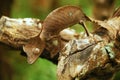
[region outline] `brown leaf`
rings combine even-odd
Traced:
[[[112,17],[119,17],[120,15],[120,6],[119,8],[114,11],[116,12],[114,12]]]
[[[43,31],[41,35],[42,36],[45,38],[48,38],[52,36],[53,35],[58,35],[60,31],[61,31],[66,28],[81,22],[83,22],[87,20],[88,20],[88,18],[82,11],[79,7],[73,6],[63,6],[65,7],[61,7],[56,9],[49,14],[44,21],[43,26]]]
[[[27,61],[30,65],[31,64],[36,61],[36,58],[37,60],[39,56],[40,56],[44,49],[45,45],[43,41],[42,40],[41,41],[39,37],[35,37],[35,38],[30,39],[28,43],[25,45],[23,47],[24,52],[26,52],[27,56]]]
[[[59,34],[60,32],[61,31],[66,28],[76,24],[78,23],[82,23],[87,20],[89,20],[89,19],[82,11],[79,7],[73,6],[63,6],[65,7],[61,7],[56,9],[49,14],[44,21],[42,27],[43,25],[43,29],[40,35],[40,37],[44,42],[45,40],[46,45],[46,49],[49,51],[50,51],[52,58],[54,54],[55,56],[56,54],[57,53],[62,49],[62,47],[61,45],[63,44],[60,44],[61,42]]]
[[[119,29],[120,24],[119,26],[120,18],[120,17],[113,17],[115,18],[111,18],[108,20],[102,21],[91,19],[91,22],[97,25],[98,26],[100,27],[94,31],[94,33],[102,37],[102,39],[103,37],[105,41],[106,40],[110,41],[115,40],[117,32]]]

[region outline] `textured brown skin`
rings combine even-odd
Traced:
[[[49,38],[54,35],[58,35],[60,31],[61,31],[66,28],[76,24],[80,22],[82,22],[86,20],[87,18],[80,8],[75,6],[63,6],[65,7],[61,7],[57,9],[56,9],[49,14],[44,21],[42,27],[43,25],[43,30],[40,36],[43,36],[40,38],[45,38],[43,39]]]
[[[78,23],[82,23],[87,20],[88,20],[88,16],[87,18],[86,16],[79,7],[73,6],[63,6],[65,7],[61,7],[54,10],[47,16],[42,25],[43,27],[42,32],[40,34],[41,42],[42,40],[45,44],[45,48],[49,51],[52,58],[57,55],[57,54],[63,47],[62,43],[61,45],[61,40],[59,35],[60,31],[61,31],[66,28],[69,27]],[[58,42],[57,43],[55,46],[54,42]]]

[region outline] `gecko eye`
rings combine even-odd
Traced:
[[[32,50],[33,54],[39,54],[40,50],[39,48],[33,48]]]

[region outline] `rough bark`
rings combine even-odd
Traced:
[[[58,61],[58,68],[57,70],[58,80],[112,80],[115,73],[120,70],[120,57],[119,59],[120,53],[119,55],[120,49],[119,50],[120,44],[120,22],[119,9],[114,13],[113,17],[105,21],[101,21],[90,18],[85,15],[78,7],[72,6],[65,6],[60,8],[59,8],[50,13],[43,23],[38,19],[33,19],[29,18],[23,19],[13,19],[6,17],[2,17],[0,20],[0,42],[1,42],[19,49],[23,49],[23,50],[26,54],[28,63],[32,64],[39,56],[43,57],[50,60],[57,64]],[[77,34],[73,31],[68,29],[65,29],[69,31],[61,31],[66,28],[68,28],[65,26],[70,26],[75,24],[77,23],[81,24],[84,28],[86,33]],[[86,29],[85,21],[89,21],[95,24],[100,27],[98,29],[91,33]],[[50,49],[56,50],[58,50],[54,52],[54,56]]]

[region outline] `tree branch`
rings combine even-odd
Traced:
[[[38,19],[24,18],[26,19],[13,19],[6,17],[2,17],[0,20],[0,42],[7,44],[16,48],[23,49],[27,56],[27,62],[31,64],[40,56],[47,59],[52,61],[57,64],[58,61],[58,68],[57,70],[58,80],[108,80],[113,79],[113,75],[118,71],[120,70],[120,57],[119,59],[120,53],[120,48],[119,50],[120,44],[120,22],[119,9],[114,13],[113,17],[105,21],[101,21],[93,19],[88,17],[82,12],[80,8],[73,6],[65,6],[57,9],[50,13],[47,17],[43,23]],[[74,31],[70,29],[67,29],[63,31],[62,30],[69,27],[66,26],[71,26],[78,23],[83,24],[86,22],[84,21],[90,21],[100,27],[93,32],[94,33],[89,33],[86,26],[84,24],[83,26],[86,32],[86,33],[82,34],[78,34]]]

